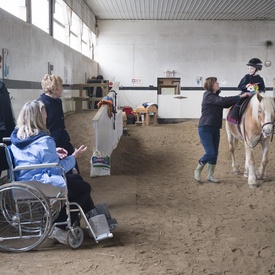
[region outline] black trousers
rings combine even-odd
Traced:
[[[91,192],[91,188],[90,184],[84,181],[82,177],[78,174],[67,174],[66,176],[67,180],[68,192],[68,198],[70,202],[75,202],[79,204],[85,213],[86,213],[95,208],[95,206],[90,194]],[[62,222],[67,220],[66,207],[65,205],[61,210],[55,222]],[[73,224],[76,221],[78,216],[78,212],[73,212],[69,215],[71,215],[71,220]],[[66,229],[66,225],[62,226],[59,227]],[[71,208],[77,208],[72,206]]]

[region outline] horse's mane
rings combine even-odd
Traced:
[[[256,93],[252,98],[250,102],[250,105],[252,109],[252,118],[255,119],[256,122],[258,122],[258,113],[259,109],[258,107],[260,103],[261,107],[261,108],[263,112],[267,113],[274,112],[274,101],[273,97],[270,97],[263,93],[259,94],[262,98],[263,99],[259,102],[258,98]]]

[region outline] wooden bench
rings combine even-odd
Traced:
[[[152,105],[145,108],[140,106],[136,108],[137,119],[136,122],[137,125],[141,124],[144,126],[149,126],[151,121],[150,121],[152,116],[153,120],[153,125],[157,125],[158,124],[157,117],[158,113],[158,109],[156,106]],[[142,121],[141,117],[143,114],[144,118]]]

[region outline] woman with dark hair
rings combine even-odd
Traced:
[[[205,165],[208,163],[208,181],[215,183],[221,182],[213,176],[214,172],[217,161],[220,139],[220,129],[222,128],[223,110],[224,108],[228,108],[237,103],[240,98],[246,97],[250,95],[249,91],[237,96],[221,97],[219,94],[221,93],[220,89],[219,84],[216,77],[209,77],[205,79],[204,86],[205,90],[201,106],[201,116],[199,120],[198,132],[200,139],[205,151],[205,153],[198,162],[197,168],[194,172],[194,177],[197,182],[201,182],[201,173]]]
[[[15,120],[13,114],[9,93],[4,83],[0,79],[0,142],[2,142],[2,138],[5,137],[9,137],[15,127]],[[8,169],[8,165],[6,159],[4,148],[0,148],[0,175],[1,177],[1,172]],[[0,54],[0,56],[0,69],[2,68],[1,64],[2,58]]]

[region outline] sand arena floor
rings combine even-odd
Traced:
[[[92,195],[96,203],[106,202],[113,216],[117,218],[119,226],[114,233],[114,238],[103,241],[97,244],[86,233],[83,245],[78,250],[72,250],[65,246],[47,241],[39,250],[21,254],[0,253],[1,274],[56,274],[60,275],[75,274],[110,274],[145,275],[159,274],[228,275],[275,274],[275,168],[275,145],[273,140],[270,150],[270,160],[265,180],[261,181],[261,187],[253,190],[248,187],[246,179],[241,175],[237,176],[231,172],[231,164],[226,137],[225,129],[222,129],[219,159],[215,175],[221,180],[221,184],[215,185],[206,181],[206,170],[202,175],[204,180],[203,184],[197,184],[192,177],[198,158],[204,153],[197,134],[197,120],[191,120],[178,124],[163,124],[148,127],[128,125],[128,136],[122,136],[120,143],[112,155],[111,176],[90,178],[90,160],[93,150],[93,130],[91,122],[94,112],[85,112],[66,116],[66,124],[74,146],[85,144],[89,146],[87,154],[79,161],[82,175],[93,187]],[[244,149],[242,145],[238,151],[238,159],[243,172],[244,160]],[[256,148],[256,159],[260,159],[260,148]]]

